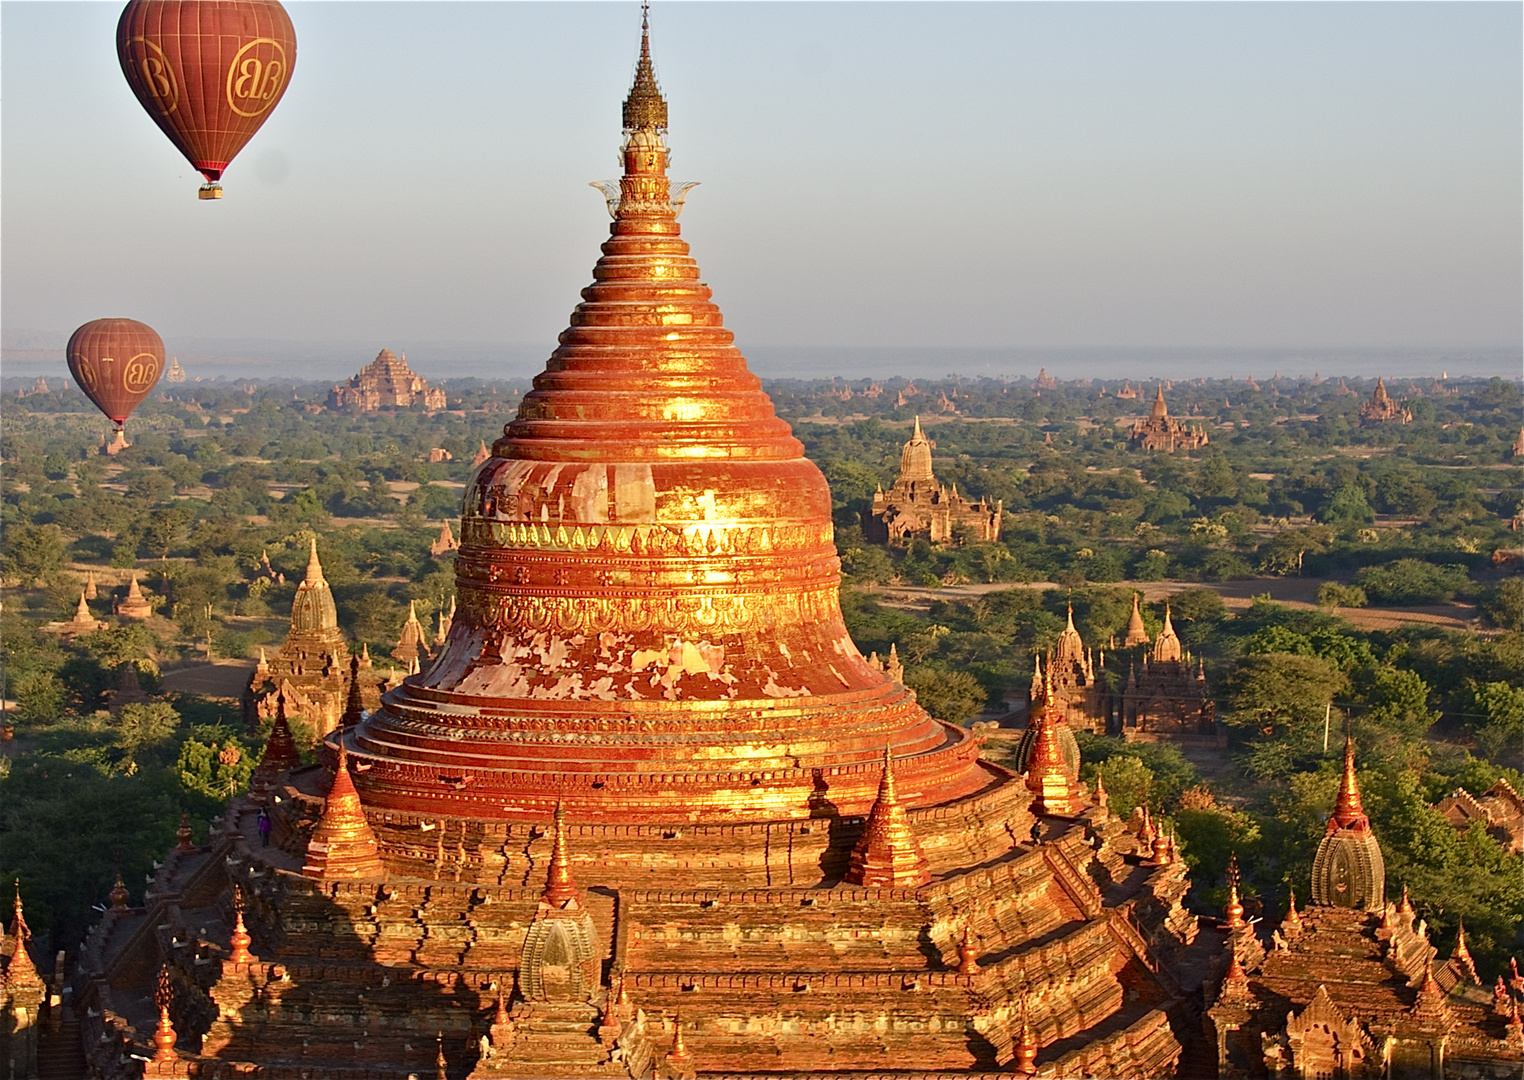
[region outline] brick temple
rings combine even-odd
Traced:
[[[338,1080],[476,1077],[938,1076],[1153,1077],[1204,1075],[1214,1056],[1199,1007],[1201,984],[1223,938],[1182,908],[1187,872],[1165,830],[1123,823],[1078,782],[1057,704],[1040,711],[1023,774],[985,760],[973,732],[932,719],[891,672],[861,656],[842,623],[828,486],[747,368],[681,235],[667,174],[667,114],[643,31],[637,75],[623,109],[622,177],[608,184],[611,235],[554,354],[466,490],[456,568],[459,605],[440,649],[366,715],[350,707],[313,764],[303,764],[280,707],[249,793],[234,800],[201,843],[188,824],[137,906],[122,888],[86,943],[72,985],[93,1076]]]
[[[1132,426],[1129,433],[1129,443],[1132,449],[1168,452],[1198,449],[1208,444],[1209,436],[1204,427],[1187,423],[1169,415],[1164,395],[1164,387],[1162,383],[1158,386],[1149,417],[1138,420]]]
[[[863,529],[868,540],[878,543],[903,543],[919,536],[937,544],[963,535],[972,540],[991,542],[998,540],[1004,506],[983,498],[973,501],[960,494],[956,485],[944,486],[934,475],[932,461],[933,442],[925,436],[917,416],[911,438],[902,448],[900,473],[889,491],[879,488],[870,507],[863,514]]]
[[[374,360],[346,382],[333,387],[327,400],[328,409],[370,412],[385,408],[392,409],[417,407],[427,410],[443,410],[446,406],[446,396],[444,390],[429,386],[425,380],[410,369],[404,355],[400,358],[388,349],[383,349]]]

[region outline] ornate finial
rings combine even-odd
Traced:
[[[32,936],[24,917],[23,908],[18,877],[15,881],[14,915],[12,925],[13,948],[10,965],[5,974],[5,980],[9,983],[17,985],[39,982],[39,977],[26,947],[26,943]]]
[[[1224,927],[1231,930],[1241,929],[1247,925],[1244,916],[1244,908],[1240,900],[1239,889],[1239,876],[1237,871],[1236,856],[1232,856],[1230,860],[1228,880],[1229,891],[1228,900],[1225,906],[1225,916]]]
[[[567,848],[564,804],[558,801],[554,815],[553,844],[545,889],[542,894],[542,902],[559,910],[579,897],[572,873]]]
[[[971,926],[966,925],[957,950],[959,959],[957,970],[960,974],[975,974],[979,970],[977,947]]]
[[[1084,809],[1083,789],[1072,776],[1059,739],[1058,728],[1063,722],[1063,714],[1053,691],[1052,676],[1053,665],[1051,661],[1045,674],[1045,705],[1034,722],[1037,726],[1027,764],[1026,786],[1033,796],[1031,811],[1036,816],[1075,816]]]
[[[251,939],[244,922],[244,906],[241,888],[235,886],[234,891],[233,906],[235,922],[230,938],[230,947],[229,961],[235,963],[250,963],[255,959],[249,950]]]
[[[176,834],[178,842],[173,851],[180,853],[193,853],[198,850],[193,841],[194,833],[190,823],[188,813],[183,813]]]
[[[683,1035],[683,1026],[681,1016],[677,1014],[674,1018],[674,1034],[671,1048],[665,1056],[665,1060],[674,1075],[681,1076],[691,1075],[693,1055],[687,1051]]]
[[[1414,914],[1414,910],[1410,900],[1409,888],[1406,882],[1404,882],[1400,900],[1397,910],[1399,915],[1403,916],[1410,920]]]
[[[173,989],[168,965],[161,965],[155,991],[155,1003],[159,1010],[159,1018],[153,1037],[155,1049],[153,1061],[175,1061],[178,1056],[174,1048],[177,1037],[170,1018],[170,1009],[173,1002]]]
[[[436,1080],[448,1080],[447,1068],[448,1063],[443,1050],[443,1037],[441,1031],[436,1034],[437,1051],[436,1056]]]
[[[1369,822],[1364,812],[1356,775],[1354,746],[1352,736],[1346,736],[1343,769],[1335,809],[1328,822],[1327,830],[1330,834],[1339,828],[1363,831],[1369,829]]]
[[[1170,861],[1169,852],[1169,838],[1165,829],[1159,827],[1150,846],[1151,860],[1154,864],[1162,866],[1169,865]]]
[[[122,875],[118,872],[115,876],[115,881],[109,896],[113,909],[120,910],[127,908],[130,895],[124,883]]]
[[[1109,796],[1105,788],[1101,772],[1097,769],[1093,800],[1095,806],[1099,809],[1109,813]]]
[[[1303,925],[1301,917],[1297,908],[1294,887],[1288,887],[1288,911],[1282,922],[1283,929],[1300,930]]]
[[[1022,1002],[1022,1020],[1015,1051],[1014,1070],[1019,1076],[1031,1076],[1036,1073],[1035,1062],[1039,1047],[1035,1034],[1030,1024],[1028,1000],[1023,995]]]
[[[622,108],[622,127],[629,132],[648,129],[664,133],[668,126],[668,108],[656,80],[650,54],[648,5],[642,5],[642,20],[641,49],[634,82]]]

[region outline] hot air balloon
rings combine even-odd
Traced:
[[[260,127],[286,91],[296,58],[296,38],[289,16],[277,0],[129,0],[119,19],[116,36],[119,60],[130,87],[150,116],[207,181],[199,190],[200,199],[221,199],[220,177],[232,159]]]
[[[68,366],[80,388],[113,423],[120,433],[127,418],[157,383],[164,368],[165,349],[160,336],[146,324],[126,318],[104,318],[87,323],[75,330],[67,346]]]

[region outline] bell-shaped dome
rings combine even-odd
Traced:
[[[558,347],[465,491],[456,569],[459,610],[435,662],[385,696],[383,707],[347,734],[366,804],[374,809],[544,820],[559,800],[577,821],[767,820],[809,816],[823,799],[843,812],[866,813],[878,788],[883,748],[891,745],[901,800],[912,806],[962,797],[994,782],[967,731],[931,719],[905,688],[866,663],[841,622],[829,489],[739,353],[680,233],[667,171],[666,116],[644,47],[626,122],[621,179],[603,185],[614,217],[611,233]]]

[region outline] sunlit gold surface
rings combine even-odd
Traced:
[[[385,698],[383,709],[345,734],[370,811],[542,821],[559,801],[573,821],[769,820],[811,817],[826,802],[840,813],[866,813],[874,798],[884,746],[891,748],[901,798],[911,807],[965,797],[995,782],[966,731],[933,721],[906,689],[866,663],[841,622],[829,487],[745,364],[679,231],[667,175],[666,110],[645,49],[624,115],[623,163],[611,235],[554,354],[465,490],[457,564],[458,609],[441,655]]]

